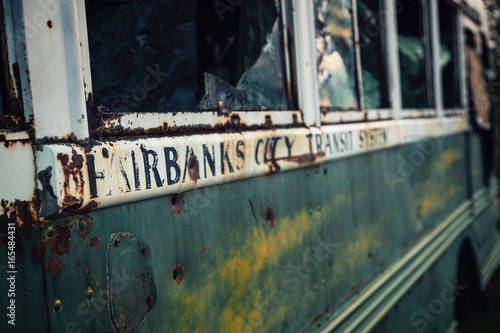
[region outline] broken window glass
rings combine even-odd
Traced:
[[[383,13],[380,0],[358,0],[357,4],[359,40],[359,46],[361,63],[361,67],[363,99],[363,108],[368,109],[376,109],[389,107],[388,91],[386,71],[384,34]]]
[[[457,15],[456,10],[454,9],[444,1],[439,1],[440,57],[440,62],[439,60],[442,82],[443,104],[444,108],[453,108],[461,106],[460,90],[459,79],[459,65],[457,55],[457,50],[456,43],[458,39],[457,36],[457,23],[456,19]]]
[[[280,1],[270,0],[242,1],[238,2],[189,0],[162,0],[150,1],[128,0],[86,0],[86,9],[94,100],[97,105],[102,105],[115,112],[150,111],[161,112],[172,111],[235,110],[286,110],[292,107],[287,88],[287,76],[282,28]]]
[[[353,34],[352,5],[350,0],[314,0],[316,33],[315,34],[318,79],[319,83],[320,107],[328,109],[337,109],[346,110],[359,108],[357,99],[356,86],[355,56]]]
[[[430,99],[430,95],[432,88],[432,78],[430,72],[429,59],[429,51],[425,36],[426,17],[421,2],[417,1],[405,1],[401,4],[399,13],[397,15],[398,43],[402,101],[403,108],[423,108],[431,106]]]

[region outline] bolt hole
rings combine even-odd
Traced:
[[[144,246],[140,248],[140,252],[142,256],[145,256],[147,251],[146,252],[146,248]]]
[[[47,26],[50,28],[54,27],[53,26],[53,24],[51,20],[48,20],[47,22]]]
[[[81,231],[85,231],[86,227],[87,227],[86,223],[82,221],[82,222],[79,223],[79,228]]]
[[[182,281],[185,277],[184,273],[184,269],[181,265],[179,261],[174,267],[172,275],[174,283],[178,286],[182,283]]]
[[[183,194],[177,194],[172,196],[170,202],[170,206],[172,211],[175,215],[179,215],[183,210],[183,206],[185,202],[185,199]]]

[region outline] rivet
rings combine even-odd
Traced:
[[[89,287],[89,289],[88,287],[85,293],[85,297],[87,300],[91,300],[93,298],[94,294],[93,290]]]
[[[61,301],[57,299],[57,300],[54,301],[53,306],[53,310],[56,312],[60,311],[62,309],[62,305]]]
[[[308,211],[310,215],[313,213],[313,209],[309,209]]]
[[[79,224],[79,228],[82,232],[83,231],[86,229],[87,225],[88,224],[84,221],[80,221]]]
[[[314,291],[316,291],[318,287],[316,286],[318,285],[314,285],[313,288]]]
[[[52,237],[54,234],[54,229],[52,227],[48,227],[46,230],[46,234],[48,237]]]
[[[321,210],[321,206],[318,205],[317,207],[317,211],[320,212]]]
[[[323,285],[327,282],[326,281],[325,279],[322,279],[321,282]]]
[[[310,176],[310,172],[308,170],[306,173],[307,178],[308,177]]]
[[[143,245],[140,249],[140,252],[142,256],[145,256],[146,254],[146,249]]]

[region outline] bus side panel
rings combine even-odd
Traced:
[[[45,261],[60,260],[62,269],[47,273],[47,304],[51,306],[56,298],[63,303],[63,311],[49,313],[50,324],[57,332],[79,327],[82,331],[111,329],[115,326],[133,328],[140,332],[187,331],[295,331],[316,325],[317,321],[359,296],[369,282],[385,273],[388,267],[406,253],[427,233],[434,229],[445,217],[450,204],[445,198],[445,186],[451,187],[450,198],[462,195],[460,190],[454,190],[454,175],[445,171],[461,168],[451,163],[448,170],[442,159],[443,143],[436,142],[435,152],[425,153],[419,143],[327,163],[323,165],[213,187],[186,193],[182,196],[162,197],[91,212],[87,215],[69,217],[44,225],[56,232],[43,240],[47,249]],[[450,139],[445,152],[460,144],[461,138]],[[129,303],[140,302],[137,312],[128,311]],[[420,150],[425,160],[419,161],[416,155]],[[399,178],[387,178],[387,171]],[[140,265],[134,258],[143,257]],[[116,245],[117,235],[123,240]],[[137,276],[145,277],[143,282]]]

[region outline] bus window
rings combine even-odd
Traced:
[[[360,45],[359,49],[360,51],[363,99],[363,108],[368,109],[377,109],[389,107],[386,64],[384,56],[385,52],[383,14],[381,7],[382,2],[378,0],[357,0],[357,7]]]
[[[461,103],[459,81],[459,65],[457,55],[458,54],[456,42],[458,40],[457,35],[457,11],[454,9],[444,1],[439,1],[439,15],[440,49],[440,70],[442,78],[443,106],[445,108],[453,108],[460,107]]]
[[[430,67],[429,46],[426,40],[427,15],[420,1],[404,1],[401,5],[401,9],[397,15],[398,45],[401,83],[402,105],[404,109],[431,107],[432,78],[430,72]]]
[[[86,0],[86,9],[94,102],[116,112],[149,111],[159,112],[172,111],[213,111],[222,108],[235,111],[250,110],[289,110],[292,106],[288,96],[293,96],[287,90],[287,72],[279,1],[269,0],[243,1],[236,5],[207,1],[185,0],[160,0],[155,2],[128,0],[105,1],[101,0]]]
[[[355,56],[353,36],[352,3],[348,0],[314,0],[315,13],[316,33],[315,37],[316,41],[316,45],[317,57],[320,105],[321,109],[339,109],[343,110],[354,109],[359,109],[356,90],[356,83]]]

